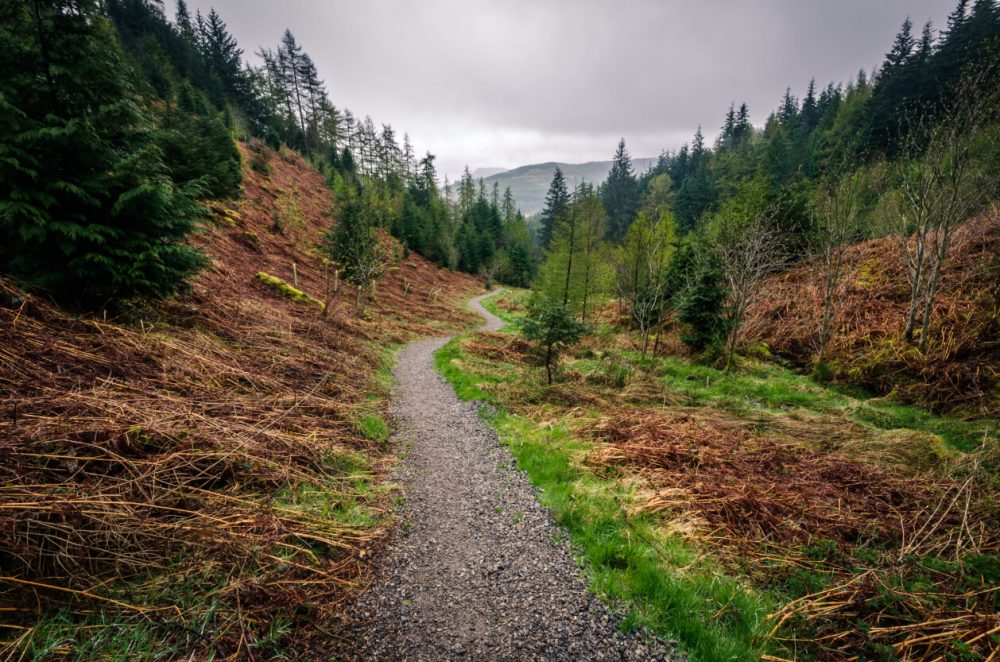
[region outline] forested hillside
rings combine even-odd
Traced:
[[[274,150],[282,145],[300,151],[323,171],[341,204],[355,199],[353,209],[368,235],[377,226],[390,231],[405,244],[443,266],[477,271],[485,264],[511,282],[528,283],[534,264],[534,251],[525,223],[508,196],[464,182],[452,200],[446,197],[436,177],[433,154],[415,155],[405,134],[401,141],[393,128],[333,105],[313,61],[287,30],[275,49],[261,48],[253,65],[216,12],[192,15],[182,0],[169,20],[161,3],[148,0],[116,0],[105,2],[52,1],[4,4],[2,70],[3,137],[0,185],[3,213],[0,229],[0,269],[20,282],[82,309],[98,309],[134,297],[163,297],[180,290],[205,262],[185,239],[198,226],[201,200],[238,196],[241,163],[232,138],[262,140]]]
[[[997,323],[992,289],[998,267],[992,238],[976,238],[988,224],[964,229],[966,220],[987,209],[1000,193],[1000,11],[992,0],[959,3],[940,32],[926,24],[918,36],[907,18],[879,68],[871,74],[862,71],[846,85],[830,83],[819,89],[813,80],[801,101],[787,91],[762,128],[751,125],[746,104],[730,106],[715,145],[706,145],[700,128],[691,143],[661,156],[656,166],[638,175],[622,139],[607,179],[598,188],[586,183],[572,190],[560,170],[554,174],[540,219],[539,241],[545,253],[534,288],[583,320],[609,298],[621,300],[643,338],[674,328],[693,353],[733,368],[742,349],[781,352],[820,377],[863,386],[936,407],[995,411],[998,373],[993,349]],[[886,303],[879,316],[855,309],[850,279],[858,268],[869,269]],[[801,286],[802,270],[811,270],[810,304],[798,298],[807,292],[770,288],[778,273],[795,268],[787,280]],[[880,264],[862,267],[852,244],[879,238]],[[957,309],[977,321],[974,332],[954,314]],[[805,305],[811,305],[809,334],[802,326]]]
[[[76,317],[0,278],[0,452],[3,456],[0,529],[2,650],[14,657],[92,659],[128,655],[140,658],[313,656],[332,647],[328,633],[371,571],[369,550],[378,547],[392,521],[376,474],[386,452],[385,349],[410,338],[470,323],[459,302],[478,288],[473,279],[444,271],[384,237],[389,267],[377,291],[363,294],[359,311],[354,288],[334,282],[329,264],[316,249],[329,225],[332,199],[322,175],[295,153],[254,144],[240,155],[266,166],[267,174],[245,168],[242,199],[215,202],[193,243],[207,262],[184,297],[157,305],[131,306],[118,316]]]

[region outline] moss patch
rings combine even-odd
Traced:
[[[296,301],[307,303],[318,306],[321,309],[325,307],[321,301],[290,285],[284,281],[276,277],[270,275],[264,272],[257,272],[255,279],[271,287],[277,294]]]

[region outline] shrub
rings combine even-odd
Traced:
[[[552,366],[561,350],[578,342],[588,327],[578,321],[566,305],[543,298],[532,303],[529,308],[527,316],[522,319],[521,326],[522,333],[526,338],[537,342],[544,355],[547,379],[547,383],[552,384]]]
[[[630,381],[635,367],[623,357],[617,354],[608,353],[604,356],[596,371],[592,377],[592,381],[609,386],[616,389],[623,389]]]

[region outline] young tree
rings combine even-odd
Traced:
[[[737,197],[728,201],[713,218],[710,227],[710,235],[719,256],[728,294],[728,311],[725,368],[727,372],[731,370],[739,333],[748,307],[759,295],[763,279],[783,266],[786,260],[782,244],[782,237],[776,222],[776,207],[765,201],[761,183],[753,182],[745,186]]]
[[[822,182],[815,195],[812,205],[812,225],[810,241],[814,253],[821,262],[823,273],[823,307],[817,358],[817,365],[823,364],[837,302],[836,298],[841,284],[845,253],[849,245],[858,238],[860,223],[866,202],[867,184],[863,170],[848,171],[838,179],[829,178]]]
[[[159,115],[159,128],[157,140],[173,180],[180,185],[191,185],[200,189],[204,197],[215,199],[235,197],[239,195],[242,175],[240,154],[232,135],[220,115],[215,114],[201,94],[185,80],[179,86],[176,103],[165,108]]]
[[[668,211],[653,221],[641,211],[624,236],[622,245],[616,254],[617,290],[618,296],[629,304],[631,319],[638,329],[642,340],[642,356],[647,355],[649,331],[659,323],[664,309],[667,292],[666,285],[666,274],[676,239],[676,224]]]
[[[703,352],[710,347],[718,345],[726,337],[727,321],[725,306],[728,295],[721,261],[714,247],[698,235],[688,235],[671,261],[666,276],[666,297],[676,312],[678,321],[684,326],[679,338],[695,352]]]
[[[552,367],[562,350],[578,342],[587,329],[586,325],[577,321],[574,315],[566,305],[541,297],[532,302],[527,315],[521,322],[522,333],[527,339],[537,342],[544,355],[547,383],[552,385],[553,379]]]
[[[368,289],[371,294],[386,270],[386,253],[377,231],[383,220],[384,208],[375,191],[367,189],[351,196],[342,207],[335,227],[328,233],[325,246],[329,257],[342,273],[344,280],[356,287],[355,309],[360,309],[360,300],[363,289]]]
[[[557,228],[539,275],[537,289],[551,300],[561,302],[580,314],[583,320],[593,305],[610,291],[613,279],[613,271],[607,247],[604,241],[607,219],[600,200],[592,186],[583,184],[575,191],[573,199]]]
[[[903,147],[904,158],[897,165],[898,187],[894,194],[889,221],[907,271],[910,288],[910,299],[904,336],[909,343],[913,341],[918,319],[921,326],[919,349],[922,353],[927,347],[930,321],[937,297],[941,270],[948,257],[953,235],[960,223],[984,204],[995,187],[995,173],[977,158],[980,137],[995,115],[997,93],[990,83],[995,80],[995,71],[983,69],[967,75],[942,120],[937,122],[926,107],[910,115],[910,125]]]
[[[596,307],[609,293],[613,284],[614,272],[605,238],[607,234],[608,218],[600,199],[592,187],[588,185],[581,185],[574,206],[578,208],[578,214],[580,225],[580,250],[576,261],[578,273],[574,285],[574,299],[579,302],[581,320],[586,324],[589,307]]]
[[[564,306],[569,304],[571,293],[571,285],[574,272],[574,258],[579,250],[578,221],[578,208],[574,205],[569,205],[560,217],[546,251],[536,288],[551,300],[561,302]]]

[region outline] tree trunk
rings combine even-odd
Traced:
[[[37,36],[42,57],[45,63],[45,71],[52,112],[57,113],[59,109],[58,106],[57,95],[49,52],[47,35],[41,13],[38,0],[34,0],[33,5]]]
[[[552,385],[552,373],[551,369],[552,357],[552,346],[548,345],[546,353],[546,360],[547,384]]]
[[[332,294],[330,282],[329,263],[328,261],[325,265],[325,301],[322,313],[323,318],[328,316],[329,308],[332,302]]]
[[[821,329],[817,359],[817,365],[824,362],[826,346],[829,340],[832,322],[834,293],[836,288],[839,283],[842,260],[842,253],[838,250],[832,255],[827,252],[828,257],[826,261],[827,272],[826,274]]]
[[[565,283],[563,301],[563,305],[568,305],[569,289],[570,283],[575,240],[575,231],[576,211],[572,210],[570,222],[570,232]]]
[[[939,249],[936,253],[934,267],[928,285],[928,290],[924,307],[921,329],[921,336],[918,348],[922,354],[926,351],[929,333],[929,325],[933,307],[936,297],[942,265],[946,258],[950,240],[950,227],[945,226],[939,231],[944,233]]]
[[[913,275],[911,286],[911,297],[908,310],[907,324],[904,336],[907,342],[912,343],[916,321],[916,317],[923,280],[924,245],[925,237],[918,234],[916,240],[918,243],[916,255],[914,258]]]
[[[738,333],[741,325],[742,317],[742,313],[741,306],[738,306],[736,313],[733,319],[733,325],[730,331],[725,368],[723,372],[730,373],[733,362]]]
[[[823,363],[825,355],[825,351],[829,338],[832,319],[832,289],[828,283],[826,293],[824,297],[823,310],[823,314],[817,359],[817,363]]]

